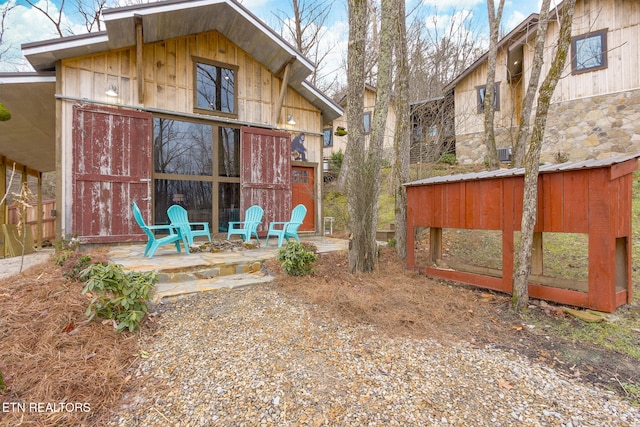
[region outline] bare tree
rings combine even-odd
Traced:
[[[396,0],[395,5],[396,12],[395,23],[397,37],[396,41],[395,56],[396,81],[395,89],[396,122],[394,146],[394,165],[393,169],[395,201],[395,235],[397,255],[402,259],[406,259],[407,223],[407,201],[406,188],[402,185],[410,180],[409,174],[410,152],[410,122],[409,99],[409,65],[405,11],[405,0]]]
[[[500,164],[496,147],[494,123],[495,113],[495,109],[494,100],[496,99],[495,84],[497,49],[499,30],[505,0],[499,0],[498,10],[496,11],[493,0],[487,0],[490,35],[489,44],[489,50],[487,58],[487,77],[483,103],[484,115],[485,144],[488,151],[487,157],[489,169],[498,169]]]
[[[329,30],[326,24],[331,13],[334,0],[313,1],[309,0],[290,0],[290,4],[293,14],[291,18],[281,11],[275,15],[281,26],[283,37],[293,43],[296,49],[316,64],[316,66],[308,80],[322,90],[326,90],[335,82],[322,79],[325,60],[335,47],[335,43],[330,45],[323,44]]]
[[[368,241],[361,227],[365,217],[357,217],[366,208],[366,202],[360,200],[369,196],[358,190],[363,181],[366,180],[361,172],[365,163],[365,148],[363,114],[364,106],[365,72],[366,37],[368,13],[367,0],[348,0],[349,16],[349,31],[347,81],[347,109],[348,143],[346,149],[340,178],[343,180],[348,202],[350,238],[349,253],[349,267],[351,271],[364,270],[370,265],[373,270],[373,260],[369,259],[366,265],[360,265],[360,254],[365,256]]]
[[[543,62],[542,58],[544,53],[545,38],[548,26],[549,15],[549,11],[551,0],[543,0],[540,13],[535,42],[534,53],[534,58],[529,79],[527,90],[522,106],[521,118],[517,136],[514,147],[513,165],[516,167],[522,167],[527,142],[530,135],[530,129],[532,110],[536,92],[539,84]]]
[[[67,16],[74,14],[80,14],[85,20],[84,25],[88,32],[96,31],[100,31],[102,27],[100,18],[102,11],[111,4],[115,4],[115,0],[76,0],[75,3],[69,4],[65,0],[61,0],[58,7],[52,0],[43,1],[23,0],[34,9],[40,12],[51,22],[59,36],[62,37],[69,35],[73,35],[73,31],[68,21]]]
[[[576,0],[566,0],[562,5],[561,15],[562,14],[556,52],[547,75],[539,89],[536,113],[530,143],[525,158],[525,166],[523,212],[521,226],[521,237],[517,252],[519,259],[519,263],[514,272],[513,295],[513,304],[517,311],[525,308],[528,304],[528,280],[531,266],[533,235],[537,214],[538,192],[538,180],[540,153],[551,99],[566,62],[571,41],[571,30]],[[536,59],[542,61],[541,57]]]
[[[5,35],[7,18],[12,9],[15,8],[15,4],[8,3],[0,8],[0,61],[6,61],[5,55],[6,56],[11,47],[7,42],[6,44]]]

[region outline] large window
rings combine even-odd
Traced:
[[[484,113],[484,107],[486,91],[486,85],[482,86],[476,87],[477,95],[477,113]],[[500,110],[500,83],[496,82],[494,85],[494,100],[493,104],[495,112]]]
[[[572,72],[575,74],[589,71],[593,71],[603,69],[607,67],[607,29],[582,35],[572,38],[572,42],[571,46],[572,50]]]
[[[194,58],[195,76],[195,108],[201,112],[209,113],[216,112],[225,115],[237,115],[236,107],[237,103],[236,81],[237,67],[208,60]]]
[[[222,232],[227,229],[228,221],[238,220],[239,212],[240,188],[240,129],[215,125],[209,123],[193,122],[157,117],[154,122],[154,221],[159,224],[168,223],[166,212],[169,206],[176,204],[183,206],[188,212],[190,220],[197,222],[205,221],[218,226],[209,228]]]

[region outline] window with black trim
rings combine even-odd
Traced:
[[[476,87],[477,95],[477,113],[484,113],[484,102],[486,91],[486,85]],[[495,112],[500,110],[500,82],[495,82],[494,85],[494,99],[493,103]]]
[[[371,131],[371,112],[366,112],[363,114],[364,126],[364,132],[365,134],[369,134]]]
[[[333,145],[333,133],[331,128],[326,128],[324,129],[323,130],[323,147],[332,147]]]
[[[236,79],[237,73],[237,67],[234,66],[200,58],[194,58],[194,68],[195,80],[194,101],[195,109],[205,113],[210,113],[214,112],[226,115],[237,115],[236,107],[237,103]]]
[[[599,31],[581,35],[572,38],[571,48],[572,62],[572,72],[576,74],[584,72],[593,71],[607,68],[607,35],[608,29],[604,29]]]

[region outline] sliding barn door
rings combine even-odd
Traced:
[[[247,208],[252,205],[259,205],[265,210],[262,225],[258,230],[265,234],[270,221],[289,221],[291,213],[291,158],[290,137],[288,133],[262,129],[244,127],[242,131],[241,182],[241,206],[242,216]]]
[[[73,139],[72,192],[72,233],[76,234],[85,242],[93,243],[108,242],[120,242],[144,239],[144,235],[132,217],[130,205],[132,201],[136,201],[141,210],[146,221],[150,221],[151,149],[152,114],[130,110],[123,110],[92,105],[74,106]]]

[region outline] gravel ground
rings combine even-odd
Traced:
[[[591,387],[543,365],[531,362],[515,354],[491,348],[478,348],[466,343],[440,343],[432,340],[394,339],[377,334],[373,328],[341,325],[337,322],[323,323],[312,317],[308,308],[281,295],[271,286],[198,294],[155,306],[157,327],[151,337],[143,337],[142,349],[149,355],[132,373],[134,390],[126,395],[110,426],[497,426],[640,426],[640,411],[608,391]]]

